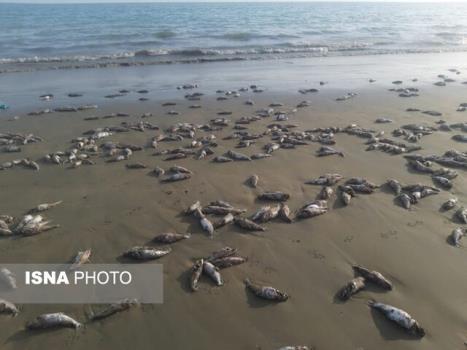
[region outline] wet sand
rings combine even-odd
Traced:
[[[344,152],[345,156],[315,157],[318,143],[275,151],[271,158],[249,162],[211,163],[211,158],[235,147],[237,140],[221,140],[232,132],[233,122],[275,102],[285,103],[278,110],[290,110],[303,100],[311,100],[311,106],[299,109],[284,124],[299,124],[298,130],[352,124],[384,131],[387,137],[404,142],[402,138],[391,137],[391,131],[404,124],[421,123],[433,126],[441,118],[404,111],[410,107],[440,111],[448,123],[466,122],[466,112],[455,112],[460,103],[467,102],[464,68],[440,57],[435,69],[414,71],[408,65],[405,70],[394,71],[388,58],[377,68],[383,75],[363,66],[329,65],[333,78],[324,87],[318,84],[320,75],[331,73],[304,70],[302,80],[297,75],[297,62],[289,68],[295,79],[279,84],[280,76],[287,76],[287,64],[280,63],[280,74],[274,75],[276,62],[270,63],[271,80],[264,79],[266,68],[248,80],[266,90],[262,94],[247,92],[226,101],[216,101],[215,88],[234,91],[246,77],[226,79],[219,73],[218,77],[194,90],[176,90],[178,82],[158,81],[156,75],[135,74],[131,83],[127,81],[90,86],[91,94],[86,93],[86,78],[79,82],[85,94],[82,99],[63,98],[65,94],[76,90],[72,84],[53,91],[38,91],[37,86],[23,89],[24,106],[0,113],[0,131],[33,133],[44,138],[44,142],[23,146],[21,154],[0,153],[1,162],[18,158],[40,159],[47,153],[70,148],[70,140],[93,128],[143,120],[156,124],[161,130],[115,134],[99,141],[126,142],[144,146],[151,137],[177,122],[206,123],[221,111],[232,111],[231,126],[215,132],[219,145],[214,155],[202,160],[189,158],[167,162],[150,148],[137,152],[127,161],[106,164],[104,156],[97,156],[95,165],[75,169],[43,163],[39,172],[19,167],[0,172],[0,213],[18,216],[40,203],[63,200],[63,204],[44,214],[62,227],[39,236],[0,240],[1,261],[5,263],[60,263],[68,261],[79,250],[93,248],[93,263],[118,263],[117,256],[130,247],[147,243],[157,234],[165,231],[192,232],[192,238],[175,244],[172,253],[156,262],[164,265],[164,304],[146,305],[87,326],[80,331],[61,330],[31,334],[21,331],[25,322],[44,312],[62,311],[84,321],[89,305],[24,305],[16,318],[0,317],[2,349],[66,347],[73,349],[183,348],[194,349],[275,349],[285,345],[305,345],[321,349],[463,349],[467,334],[465,259],[466,250],[447,244],[447,237],[459,224],[452,219],[455,210],[439,212],[440,204],[454,195],[462,205],[467,203],[465,170],[459,169],[452,189],[423,199],[410,210],[404,210],[384,187],[369,195],[357,195],[346,208],[335,195],[329,201],[329,212],[317,217],[288,224],[275,220],[265,224],[266,232],[251,234],[230,225],[217,230],[212,240],[203,232],[196,219],[182,215],[183,210],[198,199],[204,204],[219,199],[226,200],[251,214],[263,204],[256,199],[257,194],[266,190],[279,190],[292,194],[288,204],[293,211],[316,197],[321,187],[303,183],[331,171],[347,177],[360,176],[380,185],[392,177],[405,184],[433,184],[429,176],[408,170],[403,155],[391,155],[378,151],[366,151],[365,139],[337,132],[335,148]],[[193,294],[188,287],[188,272],[194,260],[226,245],[237,248],[249,262],[221,271],[226,285],[217,288],[207,277],[202,277],[199,291]],[[335,300],[335,293],[353,277],[351,264],[359,264],[381,272],[394,283],[394,289],[387,293],[371,286],[344,303]],[[421,341],[407,334],[367,306],[368,299],[375,299],[404,309],[416,318],[428,333]],[[438,131],[420,139],[421,154],[441,154],[450,149],[465,151],[465,145],[450,139],[456,132]],[[262,301],[246,291],[243,282],[246,277],[282,289],[292,296],[287,302],[278,304]],[[195,173],[190,180],[167,184],[148,174],[156,165],[166,169],[174,163],[188,168]],[[26,112],[58,105],[78,104],[99,103],[100,109],[83,112],[26,116]],[[391,81],[419,78],[419,82],[407,82],[402,85],[420,88],[420,97],[402,98],[387,89],[396,87]],[[149,88],[148,102],[137,102],[140,95],[133,92],[126,97],[107,101],[101,97],[124,88],[133,89]],[[127,112],[131,117],[84,121],[84,117],[92,115],[102,116],[114,112]],[[274,118],[266,118],[248,125],[250,133],[263,132]],[[271,140],[267,135],[251,147],[237,150],[250,156]],[[457,80],[444,87],[432,86],[438,74],[445,74]],[[260,176],[258,189],[243,185],[246,178],[254,173]],[[160,142],[159,149],[180,147],[190,141]],[[205,94],[200,101],[186,101],[183,95],[199,91]],[[38,95],[53,92],[58,97],[50,103],[38,101]],[[145,163],[149,169],[127,170],[124,163]],[[304,87],[321,89],[317,94],[300,95],[297,90]],[[350,91],[358,93],[357,97],[341,102],[334,100]],[[381,115],[393,119],[392,124],[375,124],[374,120]],[[153,89],[144,83],[152,77],[161,89]],[[420,54],[419,66],[424,67],[427,58]],[[448,71],[455,67],[463,73],[457,76]],[[167,101],[177,102],[177,106],[161,107]],[[253,107],[243,104],[248,98],[256,102]],[[179,116],[166,115],[172,109],[181,112]],[[202,104],[202,109],[188,109],[191,104]],[[145,112],[152,112],[152,117],[140,119]],[[14,78],[6,75],[1,77],[4,83]],[[211,134],[197,130],[196,137]],[[196,77],[184,83],[199,83]],[[226,70],[234,71],[235,67],[226,64]],[[377,83],[369,84],[368,78],[375,78]]]

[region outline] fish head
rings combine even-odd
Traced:
[[[28,321],[26,324],[26,328],[29,329],[36,329],[41,327],[42,325],[42,323],[40,319],[37,318],[31,321]]]
[[[411,331],[412,333],[417,336],[421,338],[425,336],[426,333],[424,329],[417,323],[416,323],[412,326]]]
[[[285,301],[289,299],[289,295],[288,294],[284,292],[278,291],[278,300],[281,301]]]

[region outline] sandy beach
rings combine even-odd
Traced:
[[[313,349],[463,349],[467,336],[465,241],[455,248],[447,238],[456,227],[465,227],[455,217],[456,210],[467,203],[465,168],[456,168],[451,190],[434,183],[430,175],[409,168],[405,154],[442,155],[449,150],[466,151],[465,143],[454,141],[451,136],[465,133],[455,128],[450,131],[438,131],[440,118],[448,125],[467,122],[465,112],[455,111],[466,100],[466,53],[313,58],[284,61],[212,63],[208,65],[177,65],[13,73],[0,75],[0,97],[11,109],[0,112],[0,133],[34,134],[44,141],[21,146],[21,153],[0,152],[0,163],[27,158],[40,164],[39,172],[19,166],[0,171],[0,213],[19,217],[38,204],[63,200],[62,204],[44,214],[61,227],[32,237],[5,237],[0,240],[1,263],[65,263],[79,251],[92,248],[92,263],[118,263],[121,253],[133,246],[147,244],[161,232],[192,233],[191,238],[172,245],[172,253],[150,264],[164,264],[164,304],[144,305],[76,330],[60,330],[32,333],[24,331],[24,323],[42,313],[62,311],[84,322],[90,305],[19,305],[21,313],[15,318],[1,317],[1,349],[44,349],[52,347],[79,349],[276,349],[288,345],[305,345]],[[204,205],[217,200],[227,201],[237,208],[247,209],[246,218],[264,205],[277,203],[260,201],[256,196],[266,191],[281,191],[291,195],[286,203],[294,213],[306,203],[315,200],[322,187],[304,183],[327,173],[340,173],[344,178],[340,184],[353,177],[361,177],[380,186],[371,194],[357,194],[345,207],[335,184],[325,215],[287,223],[275,219],[263,224],[265,232],[247,232],[232,224],[215,230],[212,238],[200,228],[199,219],[182,213],[197,199]],[[232,150],[248,155],[264,152],[263,147],[272,141],[272,134],[264,135],[248,148],[235,148],[240,139],[229,139],[239,118],[255,116],[260,109],[282,110],[289,120],[277,121],[273,114],[243,126],[251,134],[263,134],[271,124],[289,125],[289,132],[301,132],[315,128],[344,127],[354,124],[410,146],[421,146],[419,151],[394,155],[379,150],[367,151],[367,138],[336,131],[332,147],[345,155],[315,156],[321,143],[309,141],[292,149],[280,148],[264,159],[216,163],[211,160]],[[120,132],[95,141],[100,145],[108,141],[143,146],[127,160],[112,163],[102,149],[91,158],[95,164],[71,169],[69,164],[53,165],[42,160],[46,154],[71,149],[73,140],[89,130],[143,121],[159,126],[158,130]],[[229,125],[213,131],[195,130],[194,139],[215,135],[214,154],[199,160],[192,156],[165,162],[166,155],[153,155],[159,151],[188,146],[193,139],[158,143],[156,148],[148,146],[150,140],[177,123],[208,124],[215,118],[228,118]],[[203,275],[197,293],[189,289],[190,270],[195,260],[225,246],[237,248],[240,255],[248,257],[247,263],[221,270],[225,285],[219,287]],[[354,277],[355,263],[380,272],[393,282],[393,290],[387,292],[370,284],[345,303],[336,298],[337,291]],[[372,298],[409,312],[427,331],[422,340],[409,334],[366,305]],[[404,185],[422,183],[442,190],[405,209],[385,184],[388,179],[396,179]],[[287,292],[291,298],[284,303],[273,303],[257,298],[243,286],[245,277]],[[190,179],[166,184],[150,172],[157,166],[166,169],[176,164],[194,172]],[[408,124],[426,125],[437,129],[413,143],[392,134],[394,130]],[[95,105],[98,109],[31,116],[30,112],[67,106]],[[455,210],[441,211],[440,206],[453,196],[459,199]],[[399,88],[418,88],[416,97],[399,97]],[[260,176],[257,188],[248,187],[244,182],[252,173]],[[199,101],[189,101],[185,94],[203,93]],[[147,169],[127,169],[125,165],[141,162]],[[104,98],[123,89],[130,91],[119,98]],[[378,117],[390,118],[392,123],[374,123]],[[51,101],[40,101],[39,95],[53,94]],[[183,84],[197,84],[194,89],[176,89]],[[429,116],[421,111],[439,111],[442,116]],[[335,100],[352,92],[355,96],[340,102]],[[298,90],[314,88],[319,92],[302,94]],[[104,118],[113,113],[124,113],[130,116]],[[81,93],[82,97],[68,97],[67,93]],[[296,108],[305,99],[310,106]],[[254,93],[253,84],[265,91]],[[444,87],[433,85],[448,79]],[[239,92],[238,98],[224,91]],[[433,162],[433,170],[442,167]],[[207,215],[213,222],[219,217]],[[420,112],[406,112],[413,107]]]

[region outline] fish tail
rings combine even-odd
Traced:
[[[371,300],[368,300],[367,304],[369,305],[367,306],[373,307],[373,306],[376,302],[376,300],[374,299],[369,299]]]

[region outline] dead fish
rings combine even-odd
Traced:
[[[453,138],[452,139],[456,141],[463,142],[467,142],[467,135],[455,135],[451,137]]]
[[[361,290],[365,288],[365,279],[362,277],[358,277],[353,279],[344,286],[337,294],[339,298],[343,301],[349,300],[351,296],[357,293]]]
[[[81,323],[80,323],[64,313],[58,312],[60,313],[55,313],[43,314],[35,318],[34,320],[30,321],[26,324],[26,328],[30,330],[35,330],[53,328],[74,328],[76,329],[82,327]]]
[[[129,169],[144,169],[148,167],[145,164],[141,163],[132,163],[130,164],[126,164],[126,168]]]
[[[8,315],[16,316],[19,312],[18,308],[12,303],[3,299],[0,299],[0,314],[10,314]]]
[[[306,204],[301,208],[297,211],[296,217],[302,219],[307,218],[311,218],[325,213],[328,211],[327,202],[328,201],[322,200],[317,200]]]
[[[195,211],[196,216],[200,219],[200,224],[203,230],[208,233],[211,237],[213,236],[214,228],[213,224],[209,221],[199,208]]]
[[[241,153],[230,150],[226,152],[225,156],[232,159],[232,160],[241,161],[251,161],[251,158]]]
[[[178,173],[193,174],[193,172],[186,168],[181,166],[175,165],[168,169],[168,171],[174,173]]]
[[[304,183],[308,184],[324,186],[330,186],[334,185],[344,178],[343,177],[343,176],[339,174],[334,174],[330,173],[328,174],[322,175],[315,179],[310,180]]]
[[[433,173],[434,170],[429,166],[425,165],[425,164],[418,160],[409,160],[408,164],[415,170],[424,173]]]
[[[21,225],[21,229],[19,231],[18,227],[15,227],[14,232],[16,234],[21,234],[25,236],[31,236],[35,235],[60,227],[60,225],[49,225],[51,221],[43,221],[43,218],[39,215],[37,215],[23,225]]]
[[[94,321],[103,319],[120,312],[130,309],[131,307],[139,305],[139,302],[135,299],[130,299],[126,298],[116,303],[113,303],[107,307],[100,311],[96,313],[92,312],[89,318],[90,318],[90,320]]]
[[[203,261],[203,272],[207,275],[215,282],[217,286],[219,286],[223,285],[223,281],[218,268],[214,266],[211,262],[207,261]]]
[[[9,269],[5,268],[1,268],[0,271],[0,281],[10,289],[16,289],[17,287],[16,278],[15,276]]]
[[[450,240],[451,244],[457,247],[459,247],[461,238],[465,236],[467,232],[466,229],[462,228],[463,227],[459,227],[455,229],[452,232],[450,236]]]
[[[8,226],[4,221],[0,220],[0,236],[9,236],[13,235],[13,233],[9,228]]]
[[[111,163],[115,162],[119,162],[127,159],[127,157],[123,155],[119,155],[113,158],[108,160],[107,162]]]
[[[327,200],[331,197],[333,193],[333,189],[331,187],[327,186],[323,186],[318,195],[318,199]]]
[[[451,209],[455,207],[457,205],[458,201],[458,199],[456,198],[452,198],[442,204],[441,209],[446,211]]]
[[[92,253],[91,249],[88,249],[84,251],[79,251],[73,260],[73,261],[70,267],[70,270],[73,270],[78,268],[82,265],[90,261],[90,257]]]
[[[45,94],[38,97],[41,98],[39,99],[46,101],[53,99],[54,95],[52,94]]]
[[[214,229],[216,229],[224,226],[234,221],[234,215],[231,213],[229,213],[226,215],[221,219],[213,223]]]
[[[169,244],[177,242],[181,240],[188,239],[192,236],[191,235],[190,233],[185,234],[171,233],[164,233],[157,235],[153,240],[156,242],[160,243]]]
[[[214,251],[206,260],[210,261],[222,258],[229,256],[235,255],[237,253],[237,249],[226,246],[221,249],[217,251]]]
[[[30,210],[29,212],[32,213],[42,212],[50,209],[62,203],[63,201],[60,200],[60,201],[50,203],[46,203],[40,204],[36,207]]]
[[[394,121],[390,119],[385,117],[378,117],[375,121],[375,123],[381,123],[379,124],[387,123],[391,123]]]
[[[209,204],[209,206],[213,206],[227,208],[234,208],[229,202],[222,200],[217,200],[215,201],[211,201]]]
[[[462,223],[467,224],[467,209],[463,207],[461,207],[456,211],[455,215]]]
[[[270,154],[275,151],[279,149],[280,147],[281,146],[277,143],[270,143],[264,146],[265,149],[267,154]]]
[[[290,223],[293,221],[291,217],[291,213],[290,209],[287,204],[283,203],[280,204],[280,209],[278,215],[278,216],[281,220],[285,222]]]
[[[344,157],[344,156],[343,152],[335,150],[334,148],[327,146],[322,146],[316,151],[316,155],[319,157],[333,155],[338,155],[342,157]]]
[[[124,256],[132,259],[139,260],[149,260],[158,259],[170,253],[172,248],[168,247],[160,248],[152,247],[140,246],[136,246],[123,253]]]
[[[225,215],[229,213],[231,213],[234,215],[238,215],[246,212],[246,209],[239,209],[231,207],[218,206],[212,205],[210,205],[203,208],[202,211],[205,214],[221,215]]]
[[[283,302],[290,298],[288,294],[270,286],[262,286],[258,284],[254,283],[247,278],[244,282],[246,287],[251,291],[257,296],[264,299],[274,301]]]
[[[197,201],[191,205],[190,206],[190,207],[185,210],[185,213],[188,215],[193,214],[197,209],[201,209],[201,205],[200,201]]]
[[[0,215],[0,220],[4,222],[7,225],[12,224],[14,222],[15,218],[13,216],[7,215]]]
[[[340,193],[341,199],[345,206],[349,205],[352,197],[349,193],[345,191],[341,191]]]
[[[161,182],[174,182],[179,181],[186,180],[191,178],[191,175],[186,173],[175,173],[168,175],[168,176],[161,180]]]
[[[256,188],[259,180],[259,176],[255,174],[254,174],[247,178],[246,183],[250,186],[254,188]]]
[[[368,281],[373,283],[379,286],[384,289],[388,290],[392,290],[392,283],[380,273],[376,271],[372,271],[362,266],[357,265],[353,265],[355,266],[352,266],[354,272],[361,276],[368,282]]]
[[[81,97],[84,95],[80,93],[68,93],[67,96],[72,98],[77,97]]]
[[[32,169],[33,170],[39,171],[40,169],[40,167],[37,162],[31,160],[25,159],[24,158],[21,162],[21,164],[28,168]]]
[[[187,154],[185,153],[176,153],[171,155],[170,155],[164,159],[164,161],[168,161],[180,159],[187,158]]]
[[[302,89],[298,90],[301,94],[314,93],[320,92],[319,91],[319,90],[315,88],[310,88],[308,89]]]
[[[80,160],[78,161],[76,161],[72,162],[69,168],[74,169],[75,169],[81,166],[84,163]]]
[[[366,184],[347,184],[346,187],[349,187],[356,192],[364,193],[366,194],[370,194],[374,192],[374,188],[370,186],[372,185]]]
[[[445,188],[449,189],[452,188],[453,184],[452,181],[444,177],[440,176],[432,176],[432,179],[437,183]]]
[[[345,184],[348,186],[364,186],[373,189],[379,188],[380,186],[373,183],[362,177],[352,177],[347,180]]]
[[[157,177],[162,176],[165,174],[165,170],[160,167],[156,167],[152,172],[153,174],[157,176]]]
[[[252,215],[251,219],[256,222],[259,222],[264,223],[269,221],[277,217],[280,209],[280,205],[278,205],[274,207],[268,206],[264,206],[257,211],[257,212]]]
[[[5,229],[9,230],[9,224],[7,224],[4,220],[0,219],[0,227],[1,229]]]
[[[265,192],[261,194],[258,195],[258,199],[262,200],[279,201],[285,201],[289,199],[290,197],[290,195],[289,194],[278,191],[274,191],[276,192]]]
[[[198,259],[192,267],[191,269],[190,284],[192,291],[197,291],[199,287],[198,286],[198,282],[201,275],[203,271],[204,261],[203,259]]]
[[[220,269],[226,268],[238,265],[246,262],[249,259],[239,256],[228,256],[230,257],[225,257],[217,259],[211,261],[213,265]]]
[[[390,320],[394,322],[411,333],[419,337],[424,337],[425,331],[413,317],[405,311],[397,308],[393,306],[381,303],[372,300],[367,304],[371,307],[380,311]]]
[[[402,186],[400,182],[395,179],[388,179],[386,183],[394,192],[396,196],[398,196],[400,195],[402,190]]]
[[[199,151],[197,155],[196,159],[200,160],[205,158],[207,155],[207,154],[206,150],[203,149]]]
[[[442,168],[435,170],[433,173],[433,175],[437,176],[441,176],[448,179],[452,180],[458,176],[458,173],[455,171],[451,169],[443,168]]]
[[[396,198],[398,198],[403,208],[407,209],[411,209],[410,208],[413,200],[408,194],[404,193],[402,193]]]
[[[14,153],[21,152],[21,148],[19,146],[15,145],[8,145],[10,146],[6,146],[3,150],[4,152],[9,153]]]
[[[255,160],[260,159],[272,157],[272,155],[267,153],[256,153],[251,156],[251,158]]]
[[[241,228],[245,230],[252,231],[263,231],[267,230],[265,228],[246,218],[242,218],[236,217],[234,219],[234,224]]]
[[[222,156],[216,156],[213,160],[213,162],[218,163],[222,163],[230,162],[234,161],[230,158]]]
[[[236,148],[243,148],[250,147],[251,145],[255,143],[255,141],[251,140],[241,140],[236,146]]]

